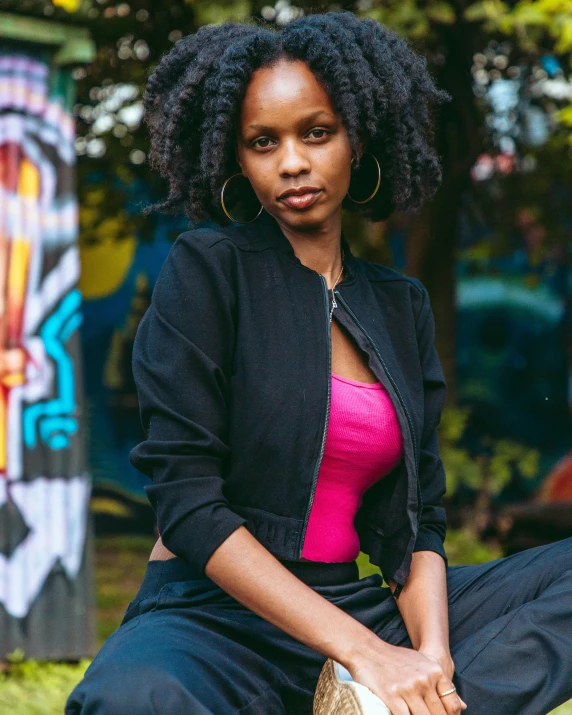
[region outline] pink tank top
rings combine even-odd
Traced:
[[[356,560],[360,550],[359,538],[354,526],[354,519],[366,490],[396,467],[402,457],[403,439],[396,413],[388,394],[380,382],[370,384],[349,379],[332,373],[330,412],[325,446],[301,556],[308,560],[326,562],[344,562]]]

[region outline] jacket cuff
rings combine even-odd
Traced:
[[[185,557],[198,568],[203,572],[208,561],[213,552],[239,527],[246,524],[247,520],[233,512],[229,510],[225,510],[224,516],[219,514],[219,519],[222,519],[215,528],[210,528],[200,541],[200,546],[191,553],[190,557]],[[187,543],[190,535],[185,529],[182,534],[181,549]],[[175,535],[174,545],[178,546],[177,536]]]
[[[413,551],[414,552],[425,550],[433,551],[441,555],[445,562],[446,567],[448,567],[448,558],[441,537],[430,529],[421,526],[419,529]]]
[[[163,545],[177,556],[182,558],[202,573],[213,552],[239,527],[247,524],[247,519],[237,514],[224,504],[225,503],[206,505],[202,508],[176,518],[174,514],[163,514],[167,518],[161,519],[158,515],[157,522],[162,523],[161,538]],[[156,490],[160,492],[163,485],[150,485],[144,487],[155,511],[157,507],[154,497]],[[164,496],[161,505],[164,509],[166,500]]]

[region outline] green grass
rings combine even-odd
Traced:
[[[142,581],[150,551],[155,540],[151,537],[128,537],[96,539],[95,552],[97,621],[98,629],[98,648],[118,626],[128,604],[134,597]],[[0,673],[0,712],[12,715],[61,715],[67,695],[81,678],[90,661],[85,659],[77,665],[66,665],[25,660],[21,654],[15,653],[7,670]],[[446,545],[450,563],[483,563],[502,555],[496,548],[474,543],[467,532],[449,530]],[[361,577],[380,571],[372,566],[365,555],[361,554],[358,562]],[[572,715],[572,701],[554,711],[551,715]]]
[[[12,664],[8,672],[0,674],[0,713],[9,713],[13,715],[61,715],[67,696],[82,676],[90,661],[84,660],[77,665],[67,665],[29,661]]]
[[[153,537],[126,536],[118,537],[99,538],[95,540],[95,567],[98,649],[118,626],[130,601],[134,598],[143,579],[148,559],[156,539]]]

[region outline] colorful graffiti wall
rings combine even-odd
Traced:
[[[78,329],[82,321],[75,179],[74,121],[70,109],[73,83],[69,73],[49,67],[49,55],[5,46],[0,53],[0,566],[0,656],[18,647],[37,657],[68,657],[85,654],[91,641],[89,565],[86,558],[89,527],[88,513],[90,482],[85,460],[80,342]]]
[[[105,188],[97,173],[88,178],[83,189],[84,201],[80,211],[81,241],[81,285],[84,319],[81,330],[86,408],[89,424],[86,436],[87,452],[93,487],[91,504],[97,533],[132,531],[153,533],[155,518],[143,487],[150,481],[132,466],[128,458],[130,450],[144,438],[131,366],[132,346],[139,321],[146,310],[159,272],[176,236],[188,227],[185,219],[160,215],[140,221],[141,206],[152,201],[147,188],[140,184],[126,184],[117,179],[113,186]],[[116,205],[110,206],[109,192],[115,197]]]

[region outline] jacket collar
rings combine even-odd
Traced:
[[[258,250],[269,247],[290,257],[292,260],[305,268],[296,255],[290,242],[282,231],[277,221],[269,213],[264,210],[256,221],[248,225],[249,232],[251,236],[250,246]],[[352,252],[349,244],[346,239],[343,230],[341,236],[341,246],[344,252],[345,258],[345,274],[344,278],[338,285],[343,286],[348,285],[354,281],[357,274],[357,270],[356,259]]]

